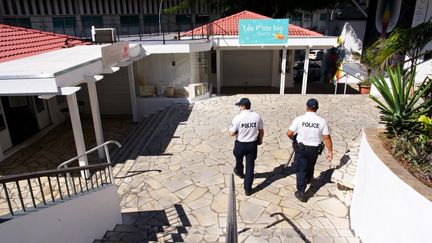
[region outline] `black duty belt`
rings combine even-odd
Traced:
[[[247,144],[250,143],[256,143],[257,141],[257,140],[250,142],[241,142],[237,140],[235,142]]]

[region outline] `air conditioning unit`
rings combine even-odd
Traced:
[[[112,43],[116,42],[116,29],[114,28],[94,28],[94,26],[92,26],[92,41],[96,43]]]

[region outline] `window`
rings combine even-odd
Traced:
[[[75,17],[53,17],[53,28],[54,26],[53,32],[58,33],[69,35],[77,36],[76,21]]]
[[[132,26],[137,26],[139,22],[139,16],[133,15],[131,16],[120,16],[120,19],[121,25],[125,26],[129,26],[134,25]]]
[[[144,23],[158,23],[159,19],[158,21],[158,15],[144,15],[143,18]]]
[[[302,27],[311,27],[312,23],[312,14],[306,13],[308,14],[304,14],[303,25]]]
[[[190,24],[191,22],[191,16],[189,15],[176,15],[176,23],[179,24]]]
[[[297,22],[301,22],[302,15],[300,14],[296,14],[292,16],[291,20]]]
[[[53,17],[53,27],[56,28],[72,28],[76,27],[76,21],[75,17]]]
[[[3,19],[5,24],[14,26],[28,28],[32,28],[32,27],[31,23],[30,18],[5,18]]]
[[[210,22],[210,17],[207,15],[197,15],[196,18],[196,23],[198,24],[202,24]]]
[[[327,14],[325,13],[321,14],[320,15],[320,21],[326,21],[327,19]]]
[[[120,16],[121,27],[120,32],[121,35],[130,35],[139,34],[139,16],[135,15],[130,15],[132,16]]]
[[[83,28],[94,26],[97,28],[99,28],[103,27],[103,20],[102,16],[81,16],[81,20]]]
[[[8,97],[8,99],[10,108],[23,107],[28,106],[28,104],[27,97],[23,96],[12,96]]]

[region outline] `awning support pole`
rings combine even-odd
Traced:
[[[281,68],[280,85],[280,94],[284,94],[285,88],[285,83],[286,65],[286,61],[287,49],[285,48],[283,48],[282,55]]]

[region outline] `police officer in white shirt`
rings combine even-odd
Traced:
[[[332,141],[330,135],[330,131],[325,120],[316,114],[319,107],[317,100],[312,98],[307,101],[306,106],[306,112],[305,114],[294,119],[287,133],[288,137],[294,139],[297,134],[294,148],[295,152],[293,167],[296,172],[297,190],[294,195],[302,202],[306,202],[307,200],[305,193],[306,186],[313,180],[314,167],[316,163],[320,148],[323,139],[328,151],[327,156],[328,161],[332,161]]]
[[[264,135],[263,122],[259,114],[250,110],[251,106],[251,101],[247,98],[243,98],[234,105],[239,106],[241,112],[233,118],[232,123],[229,129],[229,135],[236,138],[233,153],[236,159],[236,164],[233,172],[241,178],[245,178],[244,184],[245,194],[248,196],[252,194],[252,186],[254,174],[254,163],[257,156],[257,146],[261,144]],[[244,174],[243,157],[246,157],[246,174]]]

